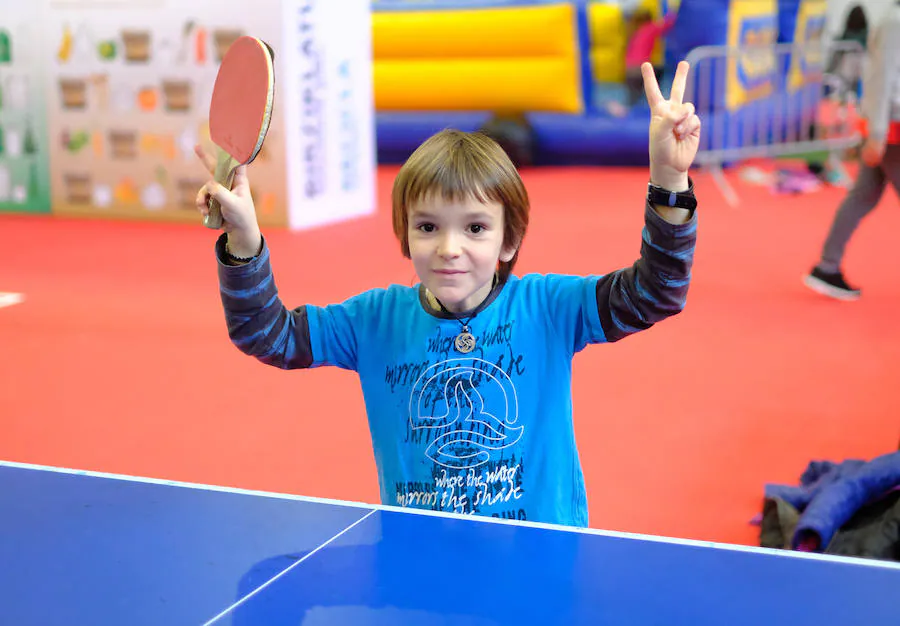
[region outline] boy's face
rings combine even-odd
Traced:
[[[499,260],[510,261],[516,249],[503,249],[504,211],[501,204],[494,202],[483,203],[473,196],[457,201],[446,201],[437,194],[429,194],[409,208],[408,233],[410,257],[419,278],[429,291],[450,311],[459,312],[473,309],[485,299],[491,290],[493,277]]]

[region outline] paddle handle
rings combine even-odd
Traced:
[[[233,157],[223,150],[219,149],[217,156],[217,161],[214,175],[215,181],[230,191],[233,184],[234,174],[238,164]],[[220,229],[224,224],[220,203],[214,198],[210,197],[208,203],[208,213],[203,222],[206,227],[212,229]]]

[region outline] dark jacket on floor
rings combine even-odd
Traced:
[[[767,485],[760,542],[765,547],[807,550],[836,554],[900,560],[900,491],[892,491],[900,486],[900,451],[876,458],[869,462],[849,461],[839,464],[824,462],[812,462],[801,477],[801,486]]]

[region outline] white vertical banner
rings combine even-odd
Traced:
[[[276,108],[282,105],[285,124],[288,197],[288,224],[291,228],[304,229],[373,213],[375,209],[375,160],[371,17],[370,0],[282,0],[284,15],[283,43],[275,58],[276,74]]]

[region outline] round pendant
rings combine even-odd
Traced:
[[[456,350],[461,353],[467,354],[474,350],[476,343],[476,339],[470,332],[465,331],[456,336],[454,343]]]

